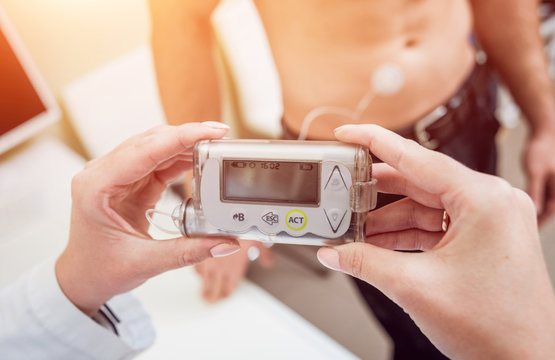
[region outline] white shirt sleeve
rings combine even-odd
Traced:
[[[58,284],[54,271],[55,259],[37,265],[13,283],[0,291],[0,357],[6,359],[130,359],[154,343],[155,333],[150,318],[138,300],[129,293],[118,295],[107,303],[119,319],[118,328],[119,336],[98,324],[79,310],[65,297]]]

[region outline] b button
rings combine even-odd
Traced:
[[[237,224],[243,224],[247,221],[247,217],[245,211],[242,209],[235,209],[235,210],[231,212],[231,217],[234,223]]]
[[[305,214],[302,211],[298,210],[292,210],[287,214],[286,218],[287,226],[291,229],[295,231],[297,231],[301,230],[305,227],[307,223],[307,219]]]

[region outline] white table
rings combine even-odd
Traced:
[[[213,305],[206,304],[200,297],[200,280],[191,267],[167,273],[151,280],[135,291],[151,315],[158,334],[157,341],[154,346],[142,355],[139,359],[340,359],[357,359],[354,355],[260,288],[252,283],[244,281],[236,292],[228,299]]]

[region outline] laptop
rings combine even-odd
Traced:
[[[47,86],[13,25],[10,21],[4,9],[0,5],[0,154],[24,141],[60,119],[60,110],[52,93]]]

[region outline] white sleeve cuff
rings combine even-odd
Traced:
[[[67,347],[69,353],[80,354],[87,358],[98,359],[125,359],[130,358],[154,343],[155,333],[150,318],[138,300],[129,293],[116,296],[107,303],[121,321],[118,325],[119,336],[99,325],[74,306],[66,297],[60,288],[55,275],[55,259],[35,267],[29,274],[26,291],[27,301],[32,314],[43,327],[59,341],[61,346]]]

